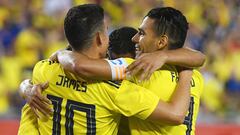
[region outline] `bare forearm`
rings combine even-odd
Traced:
[[[182,66],[187,67],[199,67],[203,65],[205,61],[205,55],[198,51],[190,49],[191,48],[179,48],[181,49],[173,50],[167,50],[163,51],[167,56],[167,58],[166,63],[169,64]]]
[[[190,70],[184,70],[186,71],[181,71],[179,77],[179,81],[175,90],[172,96],[170,101],[171,107],[172,112],[173,112],[180,116],[180,117],[184,117],[185,116],[189,106],[190,98],[190,83],[192,76],[192,71]]]
[[[58,59],[59,63],[63,66],[63,68],[77,75],[82,78],[86,79],[103,80],[110,80],[111,78],[111,70],[109,66],[108,62],[102,59],[92,59],[82,54],[75,53],[70,51],[63,51],[58,54]]]

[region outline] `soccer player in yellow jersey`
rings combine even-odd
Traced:
[[[167,7],[168,8],[157,8],[153,9],[147,14],[142,23],[137,34],[132,38],[137,44],[142,52],[153,52],[157,50],[161,50],[144,57],[140,57],[138,60],[128,67],[129,70],[133,70],[134,74],[141,70],[145,73],[142,78],[147,77],[158,67],[162,65],[162,61],[158,59],[153,59],[157,56],[164,56],[163,54],[167,52],[169,57],[167,57],[169,64],[181,64],[187,66],[196,66],[191,58],[193,56],[186,53],[186,50],[180,50],[174,58],[172,49],[182,48],[186,37],[188,26],[186,19],[181,13],[181,12],[175,9]],[[193,77],[191,81],[191,100],[188,113],[186,115],[185,120],[180,126],[167,126],[163,123],[146,122],[134,117],[130,117],[130,125],[132,134],[157,134],[176,135],[174,134],[183,135],[195,135],[195,125],[199,107],[200,97],[203,86],[203,80],[201,74],[196,70],[194,70]],[[62,51],[57,54],[58,60],[66,69],[86,78],[90,78],[109,79],[110,77],[113,79],[121,79],[125,78],[124,69],[134,60],[121,58],[113,61],[108,61],[109,64],[102,60],[92,60],[80,54],[75,54],[69,51]],[[159,76],[170,76],[171,81],[175,82],[178,78],[176,70],[173,66],[165,65],[163,70],[160,70],[152,75],[149,81],[140,82],[136,79],[134,79],[136,83],[149,89],[159,96],[159,98],[165,101],[169,101],[176,84],[169,83],[166,78],[164,79]],[[186,63],[176,63],[183,60],[184,57]],[[154,60],[155,62],[157,66],[151,66]],[[100,66],[88,66],[94,63]],[[165,72],[167,68],[172,73]],[[84,65],[80,63],[89,63]],[[161,59],[166,59],[166,56]]]
[[[188,26],[187,20],[181,12],[173,8],[167,7],[162,8],[155,8],[149,11],[145,17],[139,29],[139,33],[133,37],[133,41],[139,45],[141,51],[146,52],[151,52],[157,50],[162,50],[166,49],[171,50],[179,48],[183,46],[187,34]],[[137,118],[132,118],[134,119],[129,121],[133,124],[131,124],[132,133],[143,134],[158,134],[160,133],[166,135],[194,135],[195,131],[196,121],[198,113],[200,102],[200,98],[203,88],[203,79],[201,74],[197,70],[193,70],[193,77],[191,81],[191,97],[190,101],[189,110],[182,125],[176,126],[166,126],[163,124],[157,124],[153,122],[145,123],[141,120]],[[167,101],[170,99],[173,89],[169,89],[169,91],[161,91],[161,92],[157,90],[158,84],[153,82],[158,80],[158,74],[154,73],[150,79],[151,83],[142,83],[141,87],[142,86],[149,89],[153,90],[153,92],[159,96],[161,100]],[[136,63],[130,67],[130,69],[136,67],[134,73],[144,68],[148,70],[149,67]],[[172,80],[176,79],[176,75],[172,74]],[[147,46],[150,44],[154,44],[155,41],[156,46]],[[172,86],[168,84],[167,88]],[[141,131],[137,130],[141,127]]]
[[[161,101],[154,93],[144,88],[125,80],[120,85],[107,81],[103,82],[97,81],[80,81],[78,77],[66,71],[56,62],[44,60],[37,63],[34,68],[32,82],[36,84],[49,81],[49,86],[42,94],[52,101],[53,112],[52,116],[40,116],[40,118],[35,118],[33,113],[28,105],[24,106],[19,130],[19,134],[51,134],[55,135],[62,134],[96,134],[113,135],[117,133],[121,113],[126,116],[134,116],[144,120],[146,119],[156,121],[164,121],[175,124],[182,120],[182,115],[186,112],[189,100],[189,93],[190,83],[185,83],[190,81],[192,72],[186,70],[181,72],[177,89],[174,93],[169,103]],[[66,36],[72,48],[74,53],[82,53],[88,57],[94,59],[105,58],[108,40],[107,31],[107,26],[104,20],[103,10],[100,6],[93,4],[86,4],[71,8],[68,12],[64,22],[64,28]],[[36,86],[36,93],[40,88]],[[38,106],[42,103],[37,102],[36,106]],[[171,109],[175,110],[177,112],[171,112]],[[49,101],[46,98],[44,103]]]

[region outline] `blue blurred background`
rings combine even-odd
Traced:
[[[31,78],[32,69],[34,65],[38,60],[47,58],[56,50],[66,47],[67,42],[64,36],[63,27],[63,19],[68,9],[74,5],[88,3],[97,3],[103,6],[105,10],[107,19],[110,25],[109,32],[122,26],[131,26],[137,28],[141,22],[145,14],[152,8],[156,6],[169,6],[177,8],[184,13],[188,20],[190,28],[185,46],[201,51],[207,56],[207,63],[200,69],[204,76],[205,82],[204,91],[202,95],[201,106],[198,121],[198,125],[224,125],[226,124],[239,129],[238,124],[240,124],[240,101],[239,97],[240,93],[240,6],[240,0],[143,0],[0,0],[0,124],[7,125],[6,122],[13,121],[17,127],[21,112],[21,106],[25,103],[20,97],[18,93],[18,87],[20,82],[26,78]]]

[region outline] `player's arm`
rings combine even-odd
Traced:
[[[112,67],[111,63],[111,59],[109,63],[105,60],[101,59],[92,59],[82,54],[77,53],[70,51],[62,50],[64,51],[59,51],[49,59],[54,60],[58,60],[61,65],[67,70],[85,79],[104,80],[120,80],[125,78],[118,77],[115,75],[121,74],[118,69],[123,67],[121,66],[116,66]],[[143,57],[129,67],[128,71],[136,70],[134,71],[140,71],[140,69],[144,69],[145,71],[146,72],[142,72],[142,75],[140,79],[150,77],[151,74],[156,70],[160,68],[166,61],[166,63],[179,65],[190,67],[198,66],[202,65],[205,59],[205,56],[201,53],[193,50],[187,49],[179,49],[175,51],[170,51],[149,53],[147,57]],[[147,64],[140,64],[139,66],[139,62],[143,59],[143,63],[149,63]],[[125,71],[122,76],[126,76]],[[158,61],[155,61],[157,57]],[[143,66],[149,66],[145,68]]]
[[[38,118],[39,116],[40,115],[36,112],[38,111],[45,115],[50,115],[52,113],[52,109],[48,106],[52,103],[51,102],[49,99],[42,95],[42,91],[46,89],[48,86],[48,82],[40,84],[33,85],[30,79],[25,79],[20,85],[19,92],[23,99],[25,99],[32,111]]]
[[[169,125],[177,125],[182,124],[183,121],[185,117],[186,112],[187,112],[190,100],[190,82],[192,75],[192,71],[182,71],[179,76],[179,82],[170,100],[171,101],[166,102],[159,100],[161,98],[154,93],[152,91],[137,85],[126,80],[122,81],[121,85],[119,88],[117,96],[114,98],[114,102],[116,105],[117,110],[122,114],[128,117],[130,116],[134,116],[144,120],[149,120],[162,123]]]
[[[203,65],[205,61],[206,57],[204,54],[199,51],[191,49],[192,48],[178,48],[180,49],[172,50],[166,50],[162,51],[163,54],[164,52],[167,57],[166,63],[168,64],[181,66],[190,68],[199,67]],[[160,50],[159,53],[161,53]]]
[[[156,70],[160,68],[166,63],[166,64],[182,66],[183,67],[193,68],[194,67],[199,67],[203,65],[205,61],[205,55],[198,51],[188,48],[178,48],[180,49],[172,50],[164,50],[158,51],[151,53],[146,53],[139,56],[133,63],[128,66],[127,71],[128,72],[132,75],[140,74],[140,80],[149,79],[152,73]]]
[[[175,125],[182,124],[183,122],[189,106],[190,98],[190,81],[192,77],[192,70],[184,70],[179,73],[179,81],[177,85],[176,89],[173,94],[169,102],[167,102],[159,101],[159,102],[156,108],[153,112],[148,118],[150,120],[157,120],[162,123],[170,124],[171,125]]]
[[[57,60],[61,65],[65,69],[79,76],[84,79],[105,80],[111,80],[112,78],[112,73],[109,65],[107,61],[103,59],[92,59],[82,54],[73,52],[72,51],[62,50],[63,51],[59,51],[50,57],[51,60]]]

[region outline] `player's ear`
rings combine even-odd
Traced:
[[[165,48],[168,44],[168,36],[166,35],[162,35],[159,39],[157,44],[157,48],[160,49],[161,49]]]
[[[100,31],[99,30],[96,34],[96,41],[98,46],[102,45],[103,41],[103,39],[102,35]]]
[[[102,45],[106,45],[106,41],[108,45],[108,35],[101,31],[98,31],[96,34],[97,43],[99,46]]]

